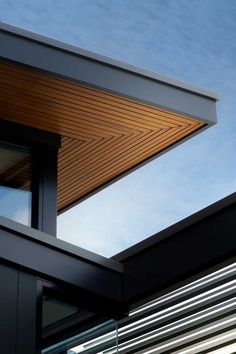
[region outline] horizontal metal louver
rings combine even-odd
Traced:
[[[133,353],[138,354],[165,353],[180,354],[209,353],[224,354],[236,352],[236,263],[233,263],[202,278],[154,300],[132,311],[129,316],[118,323],[118,338],[116,338],[116,331],[112,331],[85,343],[79,341],[78,346],[73,348],[67,353],[80,353],[93,354],[97,353],[110,354],[116,353],[125,354],[129,354]]]

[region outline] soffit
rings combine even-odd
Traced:
[[[59,154],[58,173],[58,211],[63,210],[135,167],[190,135],[206,125],[202,120],[195,119],[163,109],[126,98],[107,91],[87,86],[26,67],[6,62],[0,62],[0,117],[12,121],[56,133],[61,134],[62,138],[62,144]]]

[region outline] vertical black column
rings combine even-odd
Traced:
[[[54,147],[49,146],[48,148],[44,147],[39,151],[35,151],[33,154],[33,221],[32,226],[40,230],[50,234],[56,237],[57,211],[57,171],[58,149]]]

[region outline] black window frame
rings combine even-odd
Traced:
[[[32,227],[34,217],[33,208],[33,164],[32,166],[33,159],[33,155],[31,149],[23,145],[16,144],[2,140],[1,141],[1,136],[0,139],[0,148],[20,152],[26,152],[30,154],[31,158],[31,179],[30,184],[31,184],[30,188],[31,196],[31,211],[30,209],[31,217],[30,219],[31,223],[30,225],[27,224],[26,226]],[[13,220],[15,221],[14,218]]]
[[[45,131],[16,123],[0,119],[0,143],[6,146],[31,152],[32,160],[32,196],[31,227],[50,234],[56,237],[57,209],[57,168],[58,152],[61,142],[61,136],[58,134]]]
[[[116,321],[116,319],[107,315],[92,302],[88,297],[84,296],[83,292],[71,291],[62,285],[59,285],[46,280],[38,279],[37,282],[37,322],[38,328],[37,330],[41,349],[53,346],[61,342],[66,341],[72,337],[91,329],[104,323],[112,321]],[[82,310],[91,312],[91,316],[81,320],[78,315],[71,315],[47,327],[45,333],[41,325],[42,323],[43,297],[44,295],[49,296],[58,300],[76,306]],[[96,337],[96,333],[90,335]],[[106,333],[107,329],[104,329],[104,334]]]

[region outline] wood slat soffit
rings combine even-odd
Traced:
[[[12,121],[33,127],[61,134],[62,138],[62,144],[59,154],[58,197],[58,211],[63,210],[134,167],[200,129],[206,124],[202,121],[194,119],[162,109],[131,100],[111,93],[83,85],[21,66],[5,62],[0,62],[0,117]]]

